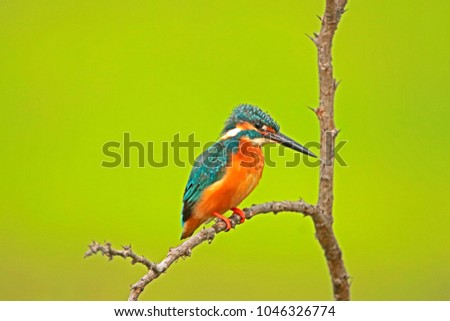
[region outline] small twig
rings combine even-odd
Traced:
[[[194,235],[175,248],[171,248],[166,256],[161,262],[157,263],[151,262],[142,256],[139,256],[132,251],[131,246],[124,247],[124,250],[114,250],[109,242],[102,245],[94,241],[89,247],[89,250],[85,253],[85,257],[91,256],[100,252],[111,259],[115,256],[119,256],[125,258],[129,257],[132,258],[132,264],[139,263],[143,264],[148,268],[148,272],[137,282],[131,286],[129,301],[136,301],[147,285],[162,274],[175,262],[180,258],[187,257],[191,255],[193,249],[206,241],[210,242],[214,239],[215,235],[225,230],[227,226],[221,220],[209,228],[204,229]],[[299,201],[290,201],[270,202],[254,205],[243,210],[246,214],[246,218],[250,219],[256,215],[268,213],[290,212],[294,212],[312,216],[317,213],[317,208],[301,200]],[[233,228],[240,223],[240,217],[234,213],[230,218],[231,224]]]
[[[84,255],[85,258],[91,256],[100,252],[111,260],[112,260],[114,256],[119,256],[125,259],[130,258],[132,259],[131,264],[141,263],[149,269],[155,269],[155,264],[150,261],[143,256],[139,256],[132,251],[131,245],[126,246],[122,246],[123,250],[116,250],[111,247],[111,243],[107,242],[103,245],[95,241],[91,241],[93,242],[89,245],[89,249]]]

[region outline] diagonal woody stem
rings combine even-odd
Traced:
[[[115,256],[125,258],[132,258],[132,264],[139,263],[144,265],[148,268],[148,272],[137,282],[131,286],[129,301],[137,301],[140,295],[147,285],[160,276],[174,263],[179,259],[191,256],[192,250],[199,245],[205,242],[211,242],[217,234],[225,230],[226,226],[224,222],[220,221],[210,228],[204,229],[188,239],[178,246],[170,249],[167,255],[161,262],[157,263],[151,262],[142,256],[140,256],[133,252],[130,246],[123,247],[123,250],[116,250],[112,248],[110,243],[101,244],[93,241],[85,255],[87,257],[100,253],[105,254],[110,260]],[[284,212],[296,212],[305,215],[315,215],[317,211],[315,207],[301,200],[299,201],[292,201],[270,202],[254,205],[243,210],[248,220],[255,216],[260,214]],[[233,228],[240,223],[240,216],[233,214],[230,218],[231,224]]]

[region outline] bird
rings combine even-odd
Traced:
[[[261,178],[264,166],[264,157],[262,151],[262,145],[269,143],[276,143],[313,157],[318,157],[305,147],[280,132],[280,126],[272,117],[257,106],[246,104],[242,104],[233,109],[223,128],[217,141],[196,158],[184,191],[182,211],[182,240],[191,236],[202,224],[206,224],[216,217],[226,223],[227,232],[231,227],[230,219],[222,215],[230,210],[241,217],[240,223],[245,222],[245,213],[237,207],[254,189],[258,184]]]

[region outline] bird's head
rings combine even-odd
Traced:
[[[221,139],[223,140],[235,137],[245,137],[254,143],[254,144],[261,145],[268,143],[277,143],[310,156],[318,157],[305,147],[286,136],[280,132],[280,127],[276,121],[270,116],[259,108],[255,106],[245,104],[239,106],[234,109],[231,115],[226,122],[221,134]]]

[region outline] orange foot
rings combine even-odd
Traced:
[[[229,218],[227,218],[224,216],[216,212],[215,212],[213,213],[212,214],[212,215],[218,218],[223,221],[226,225],[226,230],[224,231],[229,231],[231,228],[231,223]]]
[[[238,208],[235,207],[230,209],[233,211],[233,214],[236,214],[240,216],[241,220],[240,219],[240,224],[241,224],[245,221],[246,217],[244,211]]]

